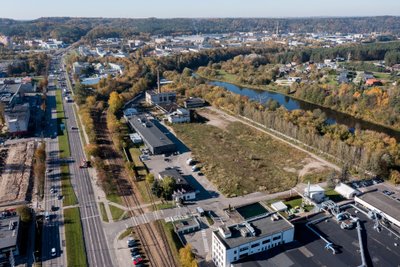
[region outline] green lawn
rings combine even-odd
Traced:
[[[145,166],[139,157],[141,154],[141,152],[139,148],[133,147],[135,148],[130,148],[129,151],[133,160],[137,174],[142,178],[147,175],[147,170]]]
[[[170,202],[166,203],[156,204],[156,206],[158,210],[167,209],[175,208],[177,206],[174,203]]]
[[[65,235],[66,239],[67,259],[67,266],[75,267],[76,266],[88,266],[86,256],[84,243],[83,236],[82,227],[80,219],[80,213],[79,208],[70,208],[64,210]]]
[[[174,228],[171,222],[166,223],[164,220],[157,221],[162,224],[162,225],[168,241],[170,247],[173,255],[173,258],[176,259],[176,262],[179,262],[179,249],[183,248],[183,245],[180,240],[176,233],[175,234]]]
[[[106,197],[109,201],[122,205],[123,205],[123,203],[121,198],[122,197],[117,194],[107,194]]]
[[[139,181],[134,183],[136,184],[136,185],[144,203],[149,203],[151,202],[149,194],[146,187],[146,181]],[[156,198],[155,195],[154,198]]]
[[[120,219],[124,213],[125,211],[119,208],[112,205],[109,205],[112,217],[113,220],[116,221],[120,220]]]
[[[67,130],[65,129],[63,130],[59,127],[62,122],[65,126],[65,116],[63,107],[61,90],[56,90],[56,105],[58,124],[59,129],[58,134],[58,138],[60,154],[60,158],[64,159],[70,157],[70,149]],[[71,184],[70,177],[69,166],[62,163],[61,167],[61,171],[62,193],[64,197],[63,200],[63,205],[66,206],[74,205],[78,203],[77,198]]]
[[[103,221],[105,222],[109,222],[109,220],[106,212],[105,205],[103,202],[99,202],[100,211],[102,218]]]
[[[338,202],[344,200],[344,198],[337,192],[333,189],[332,189],[325,191],[325,195],[331,200],[335,202]]]
[[[284,204],[288,206],[288,210],[293,209],[298,206],[299,207],[301,207],[302,202],[302,198],[300,197],[287,201],[285,201]],[[314,206],[307,205],[303,207],[305,212],[311,211],[314,207]]]
[[[134,235],[133,234],[133,227],[130,227],[128,228],[123,232],[119,235],[118,240],[122,240],[123,239],[126,237]]]

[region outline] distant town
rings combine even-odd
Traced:
[[[167,26],[157,26],[157,19],[148,20],[146,28],[136,19],[125,23],[146,30],[132,32],[120,26],[123,20],[46,18],[47,28],[38,27],[42,20],[21,22],[21,32],[15,31],[16,21],[0,21],[0,226],[0,266],[205,266],[226,267],[273,266],[398,266],[400,259],[400,35],[395,29],[379,30],[388,18],[373,18],[379,31],[369,33],[365,18],[348,18],[345,26],[339,18],[291,20],[232,19],[239,29],[248,29],[256,20],[254,30],[218,31],[218,22],[212,21],[211,28],[203,33],[210,21],[199,19],[195,30],[189,30],[185,19],[162,20]],[[292,31],[297,24],[299,29],[308,25],[316,31]],[[326,27],[332,23],[330,30],[320,30],[316,20]],[[230,19],[221,19],[221,25],[231,24]]]

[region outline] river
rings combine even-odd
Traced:
[[[335,123],[346,125],[352,132],[354,129],[371,130],[384,133],[395,138],[399,143],[400,139],[400,132],[392,129],[360,119],[358,119],[350,115],[327,108],[296,99],[290,97],[279,93],[253,89],[238,86],[230,83],[217,81],[209,81],[210,84],[223,87],[229,91],[238,94],[249,97],[252,100],[264,103],[270,99],[277,101],[282,106],[289,110],[299,109],[312,111],[316,109],[319,109],[325,113],[327,117],[326,123],[331,124],[337,124]]]

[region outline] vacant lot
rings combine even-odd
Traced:
[[[7,148],[2,148],[0,151],[0,203],[7,203],[25,201],[28,190],[31,174],[35,144],[32,140],[29,142],[23,142],[12,145]]]
[[[195,159],[199,161],[203,171],[211,181],[215,183],[221,192],[228,196],[241,195],[257,191],[276,192],[285,190],[294,187],[298,182],[298,176],[303,167],[316,159],[310,159],[307,154],[278,141],[267,135],[254,129],[252,129],[239,122],[224,121],[224,123],[220,123],[221,127],[216,127],[217,123],[210,121],[215,120],[215,113],[210,116],[203,111],[201,115],[210,118],[209,122],[203,124],[197,123],[176,125],[172,126],[176,134],[192,149]],[[321,171],[326,168],[319,162],[320,168],[310,168],[310,172],[302,173],[302,175]],[[219,118],[221,121],[225,118]]]

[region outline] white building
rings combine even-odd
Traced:
[[[22,105],[17,105],[12,108],[13,109],[6,110],[5,115],[4,113],[6,123],[8,130],[9,133],[14,134],[22,134],[27,132],[28,130],[30,115],[30,108],[28,103],[26,103]]]
[[[143,143],[143,141],[141,137],[138,133],[131,133],[133,134],[129,134],[129,136],[131,140],[134,144],[138,144]]]
[[[171,123],[190,123],[190,112],[187,110],[183,108],[178,108],[176,111],[168,115],[168,121]]]
[[[360,194],[360,193],[358,190],[354,189],[351,187],[343,183],[339,183],[335,188],[335,191],[339,193],[341,195],[347,199],[352,199],[356,196]]]
[[[377,190],[373,191],[367,192],[359,196],[354,196],[355,203],[363,206],[367,209],[375,212],[385,219],[389,222],[400,228],[400,205],[398,200],[396,200],[400,198],[400,192],[395,192],[391,196],[385,195],[382,191]]]
[[[276,211],[285,211],[289,208],[281,201],[278,201],[273,203],[272,202],[271,207]]]
[[[304,195],[312,200],[317,203],[319,203],[325,200],[325,191],[321,186],[317,185],[308,185],[304,190]]]
[[[212,260],[217,267],[231,267],[233,263],[250,255],[264,252],[272,248],[282,244],[292,242],[294,237],[294,226],[288,221],[276,213],[266,213],[253,219],[229,226],[223,226],[212,233]]]
[[[165,178],[166,177],[170,177],[176,180],[176,187],[173,193],[172,194],[172,199],[175,201],[184,200],[182,201],[195,200],[196,198],[196,192],[193,188],[187,181],[175,168],[171,169],[165,170],[159,173],[159,179],[161,180]]]

